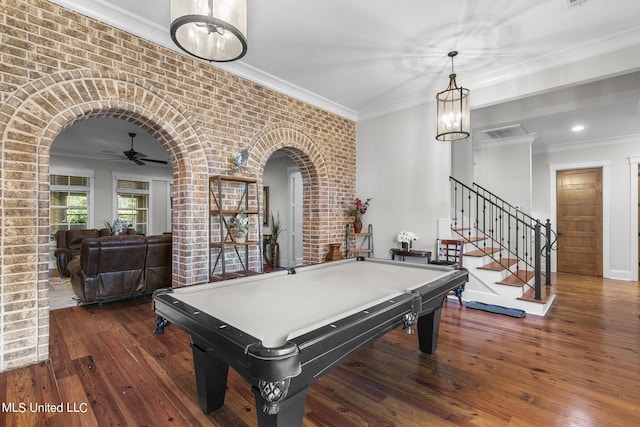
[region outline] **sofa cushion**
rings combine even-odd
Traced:
[[[89,238],[95,238],[100,236],[100,231],[96,229],[83,229],[81,230],[58,230],[56,234],[56,244],[57,248],[54,254],[56,258],[56,263],[61,277],[66,277],[69,275],[68,268],[68,263],[74,258],[79,256],[82,240]]]
[[[110,296],[132,294],[142,291],[146,246],[145,237],[136,235],[120,235],[86,239],[82,243],[80,258],[80,267],[84,275],[88,277],[95,277],[95,297],[99,299]]]
[[[86,239],[82,242],[81,253],[80,255],[82,267],[86,274],[94,274],[118,271],[140,269],[144,268],[146,244],[144,236],[132,235],[120,235]]]
[[[147,236],[147,246],[145,270],[145,290],[149,291],[165,287],[170,287],[172,279],[172,234],[166,234],[162,235]]]
[[[68,246],[81,243],[85,238],[99,237],[99,232],[95,229],[90,229],[86,230],[68,230],[66,234],[66,240]]]
[[[73,289],[82,303],[90,303],[114,297],[122,297],[153,290],[171,285],[171,234],[157,236],[123,235],[83,239],[81,246],[80,256],[69,263]]]

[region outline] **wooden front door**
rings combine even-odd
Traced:
[[[602,228],[602,169],[598,168],[588,169],[557,171],[557,218],[558,244],[557,271],[562,272],[602,276]]]

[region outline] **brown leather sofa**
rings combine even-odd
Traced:
[[[145,259],[145,269],[144,274],[145,288],[151,290],[163,287],[171,287],[172,265],[172,252],[171,250],[172,238],[171,234],[162,234],[164,235],[147,236],[147,249]]]
[[[107,228],[101,229],[60,230],[56,231],[56,249],[54,253],[56,260],[58,270],[61,277],[69,277],[68,264],[71,260],[79,256],[81,242],[86,238],[95,238],[109,235]],[[134,235],[136,234],[134,229],[125,229],[120,234],[125,234]]]
[[[90,229],[83,229],[81,230],[58,230],[56,234],[56,249],[54,253],[56,260],[58,270],[61,277],[69,277],[68,263],[73,259],[79,256],[81,243],[85,238],[97,238],[106,234],[106,230]]]
[[[84,239],[81,244],[80,256],[69,263],[68,267],[71,277],[72,288],[81,304],[91,303],[131,296],[152,291],[156,289],[171,286],[171,234],[155,236],[123,235]]]

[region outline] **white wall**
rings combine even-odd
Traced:
[[[468,138],[463,140],[458,140],[451,144],[451,157],[452,169],[451,176],[471,188],[474,181],[474,167],[473,138]]]
[[[364,225],[372,224],[374,235],[374,256],[380,258],[390,258],[389,248],[398,247],[395,237],[399,231],[404,230],[415,232],[419,238],[413,248],[433,250],[437,236],[437,218],[449,218],[449,180],[451,155],[449,142],[440,142],[435,139],[435,102],[394,113],[357,122],[357,186],[356,195],[362,199],[373,197],[369,210],[363,217]]]
[[[151,235],[158,235],[172,230],[171,219],[171,204],[170,181],[154,179],[151,183],[151,212],[153,212],[153,217],[152,226],[148,233]]]
[[[526,213],[531,213],[531,145],[529,141],[504,145],[480,146],[474,150],[474,163],[475,167],[474,182]]]
[[[418,248],[432,249],[435,243],[437,218],[450,218],[449,207],[450,144],[435,141],[435,104],[429,104],[362,121],[357,123],[357,195],[362,198],[375,197],[370,209],[363,221],[374,225],[374,248],[376,257],[389,258],[388,249],[397,245],[393,237],[402,228],[414,231],[419,235]],[[531,168],[531,215],[544,220],[550,215],[549,198],[549,162],[563,163],[612,158],[611,195],[611,242],[610,267],[616,277],[628,274],[632,268],[629,247],[637,237],[629,235],[630,212],[629,157],[640,155],[640,144],[629,144],[625,147],[605,148],[592,152],[589,148],[574,152],[554,153],[534,156]],[[640,69],[640,46],[633,46],[518,78],[472,89],[472,108],[490,105],[618,74]],[[471,164],[469,146],[463,146],[458,153],[456,146],[456,162]],[[456,169],[456,173],[466,184],[471,176]]]
[[[495,84],[477,88],[471,88],[471,107],[475,108],[499,103],[553,90],[557,88],[565,87],[626,73],[640,69],[640,45],[636,45],[566,64],[514,79],[502,81]]]
[[[630,176],[637,165],[631,165],[628,158],[640,156],[640,135],[615,143],[603,142],[599,145],[593,142],[576,150],[568,150],[534,154],[533,159],[533,177],[534,187],[533,196],[534,216],[543,219],[550,218],[554,225],[556,220],[552,216],[554,201],[552,195],[551,168],[579,168],[583,165],[598,164],[609,164],[609,185],[603,188],[604,197],[608,196],[609,204],[603,206],[604,216],[608,216],[609,227],[603,233],[609,236],[610,252],[605,252],[604,273],[605,277],[617,279],[630,280],[637,275],[636,259],[631,258],[631,247],[637,244],[638,237],[632,233],[633,229],[637,231],[637,207],[632,206],[631,200],[638,197],[632,197]]]

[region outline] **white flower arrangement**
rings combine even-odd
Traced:
[[[248,216],[243,212],[245,211],[241,211],[233,217],[230,222],[231,224],[236,226],[238,230],[244,230],[248,229],[249,224],[249,220]]]
[[[398,233],[396,237],[397,241],[403,243],[409,243],[418,239],[418,237],[412,232],[403,230]]]

